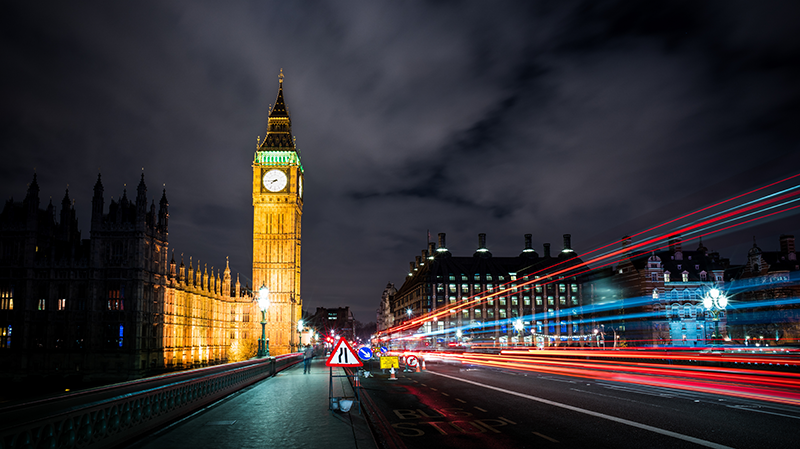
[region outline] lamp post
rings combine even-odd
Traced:
[[[262,335],[259,341],[258,352],[257,357],[269,357],[269,349],[265,333],[266,319],[266,312],[269,305],[269,289],[263,283],[262,286],[259,290],[258,299],[258,304],[262,314],[261,326],[262,328]]]
[[[728,303],[728,297],[717,288],[711,288],[706,294],[703,299],[703,304],[705,308],[711,312],[714,323],[714,331],[712,345],[716,345],[718,341],[721,337],[719,333],[718,322],[719,324],[719,313],[727,307]]]

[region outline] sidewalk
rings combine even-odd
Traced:
[[[302,362],[274,376],[247,388],[129,446],[125,449],[188,449],[207,448],[224,449],[285,447],[289,448],[372,449],[376,447],[363,413],[359,414],[355,403],[348,414],[328,410],[329,368],[324,365],[325,358],[317,355],[312,362],[312,373],[304,376]],[[333,397],[354,397],[353,391],[346,377],[333,378]],[[344,369],[334,368],[333,375],[344,375]]]

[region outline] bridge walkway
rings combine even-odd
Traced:
[[[314,357],[310,374],[303,374],[303,367],[301,363],[248,387],[126,447],[126,449],[187,449],[210,448],[223,449],[280,448],[372,449],[377,447],[369,430],[364,414],[359,414],[355,403],[349,413],[330,411],[328,405],[329,369],[324,364],[324,357]],[[353,390],[345,377],[334,378],[334,397],[354,397]],[[344,369],[333,368],[334,375],[344,375]]]

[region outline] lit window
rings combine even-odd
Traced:
[[[566,301],[565,296],[559,296],[559,302],[561,305],[565,305],[566,303]]]
[[[578,288],[577,284],[571,284],[571,289],[572,293],[576,293],[578,292]]]
[[[461,287],[462,294],[466,294],[465,295],[469,293],[469,288],[468,284],[462,284]]]
[[[537,285],[535,288],[535,292],[540,293],[542,292],[542,289],[541,285]]]
[[[549,295],[547,298],[548,298],[548,303],[549,305],[553,305],[554,303],[554,297]]]
[[[536,305],[542,306],[542,296],[537,295],[535,298]]]
[[[499,305],[502,306],[506,306],[506,299],[505,297],[501,297],[499,301]]]
[[[39,299],[38,304],[38,309],[39,311],[43,311],[46,310],[46,299]]]
[[[66,300],[62,298],[63,299],[58,299],[58,303],[57,301],[58,307],[56,308],[60,311],[66,310],[65,309],[65,302]]]
[[[0,310],[13,310],[13,289],[5,289],[0,291]]]
[[[480,319],[481,317],[481,310],[479,309],[475,309],[474,313],[475,319]]]
[[[499,318],[501,319],[505,319],[506,317],[506,310],[504,309],[500,309],[499,312]]]
[[[566,290],[566,288],[564,284],[559,284],[559,291],[560,293],[564,293]]]
[[[670,282],[670,274],[669,272],[665,272],[664,275],[664,282]]]
[[[0,327],[0,348],[11,348],[11,343],[12,325]]]
[[[684,271],[682,274],[682,281],[684,282],[688,282],[688,272]]]
[[[518,306],[518,297],[516,296],[512,296],[512,306]]]

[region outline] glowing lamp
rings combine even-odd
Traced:
[[[269,290],[266,286],[262,286],[259,290],[258,304],[261,311],[266,311],[269,305]]]

